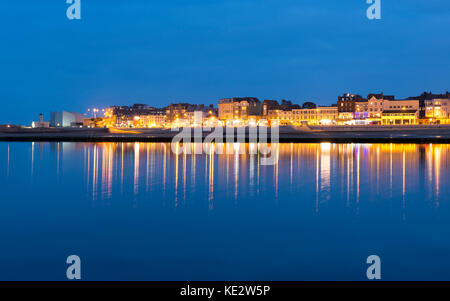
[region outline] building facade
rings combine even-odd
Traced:
[[[263,118],[267,118],[269,114],[269,111],[273,111],[278,109],[279,108],[279,104],[278,101],[274,100],[264,100],[262,104],[262,116]]]
[[[292,110],[293,114],[293,124],[298,125],[303,125],[301,124],[310,125],[321,125],[321,124],[325,125],[334,124],[338,118],[338,108],[333,106],[329,107],[320,106],[314,109],[296,109]]]
[[[137,117],[139,118],[136,118],[138,122],[138,127],[143,128],[154,128],[152,127],[160,128],[165,126],[166,124],[166,116],[163,114],[152,114],[150,115],[142,115]]]
[[[262,112],[262,105],[260,101],[256,98],[252,97],[247,97],[243,98],[228,98],[219,100],[218,109],[218,118],[223,121],[244,120],[242,121],[248,120],[250,116],[261,116]]]
[[[381,117],[383,110],[383,102],[385,101],[394,100],[394,96],[386,96],[381,93],[382,94],[369,94],[368,97],[368,114],[370,119],[377,122],[381,122]]]
[[[433,99],[425,101],[426,113],[425,117],[426,117],[428,123],[443,124],[450,124],[450,99],[446,98],[447,99]]]
[[[68,127],[83,126],[84,122],[84,116],[81,114],[73,112],[61,111],[63,112],[51,112],[50,125],[50,126],[55,127]]]
[[[354,113],[356,110],[356,102],[360,102],[364,101],[363,97],[359,95],[355,94],[346,93],[341,96],[338,96],[337,106],[338,108],[338,112],[340,113],[347,112]]]
[[[407,125],[418,124],[418,110],[402,109],[396,109],[394,110],[387,110],[383,111],[383,114],[381,118],[382,124],[383,125]]]

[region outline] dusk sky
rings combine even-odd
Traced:
[[[49,0],[31,1],[1,0],[0,5],[0,52],[1,112],[0,123],[28,124],[42,112],[48,121],[50,111],[65,110],[85,113],[87,108],[144,103],[154,106],[162,106],[178,101],[216,105],[219,98],[245,96],[254,96],[263,99],[289,99],[298,104],[308,100],[327,105],[335,102],[338,95],[348,91],[366,96],[371,92],[383,92],[401,97],[418,95],[424,91],[443,92],[450,90],[450,37],[450,0],[382,0],[382,20],[368,20],[366,16],[367,0],[219,0],[215,1],[195,0],[127,0],[81,0],[82,20],[68,20],[66,16],[66,0]]]

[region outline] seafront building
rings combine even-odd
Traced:
[[[242,98],[228,98],[220,99],[218,103],[218,119],[225,125],[243,125],[250,120],[256,121],[262,113],[262,105],[259,99],[255,97],[244,97]]]
[[[82,127],[84,123],[84,116],[81,114],[73,112],[62,111],[60,112],[51,112],[50,117],[50,126],[53,127]]]
[[[208,106],[201,104],[200,105],[185,103],[179,103],[175,104],[171,103],[166,109],[165,118],[165,122],[170,125],[174,127],[195,126],[202,126],[205,122],[210,121],[216,120],[217,114],[216,110],[212,104]]]
[[[450,124],[450,98],[439,98],[437,99],[425,100],[426,111],[425,116],[429,122],[433,123],[446,124]]]
[[[112,106],[103,110],[95,109],[91,112],[104,112],[104,116],[95,116],[85,119],[81,114],[66,112],[52,112],[49,124],[44,122],[41,115],[39,122],[33,122],[31,127],[71,127],[75,126],[96,127],[155,128],[188,127],[198,127],[276,125],[285,126],[324,126],[347,125],[380,125],[385,126],[427,124],[450,124],[450,93],[436,94],[425,92],[418,96],[409,97],[404,99],[396,99],[394,95],[370,94],[366,97],[356,94],[346,93],[337,97],[337,102],[329,106],[317,106],[314,102],[306,101],[301,106],[288,100],[265,100],[261,102],[257,97],[239,97],[219,99],[217,109],[213,105],[193,104],[184,102],[172,103],[166,107],[157,108],[142,104],[137,104],[130,106]]]
[[[337,124],[338,116],[338,107],[330,107],[320,106],[314,109],[297,109],[293,110],[293,125],[330,125]]]
[[[381,122],[381,118],[383,111],[383,102],[388,101],[392,101],[396,98],[393,96],[385,95],[384,96],[382,92],[381,94],[369,94],[367,98],[368,100],[368,107],[369,119],[375,124],[380,124]]]

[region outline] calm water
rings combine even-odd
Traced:
[[[364,280],[367,266],[365,260],[370,254],[380,255],[382,262],[382,276],[384,280],[450,280],[450,145],[354,144],[281,144],[277,146],[278,164],[271,166],[260,165],[258,156],[238,155],[238,148],[248,150],[256,145],[227,145],[234,153],[226,155],[174,155],[168,143],[0,143],[0,280],[65,280],[67,255],[75,254],[81,257],[83,280]]]

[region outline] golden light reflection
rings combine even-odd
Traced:
[[[320,211],[319,210],[319,149],[317,149],[316,152],[316,212]]]
[[[121,193],[123,193],[124,183],[124,143],[121,143]]]
[[[347,207],[351,206],[350,205],[350,162],[354,162],[351,160],[350,159],[350,155],[354,153],[350,153],[347,149]],[[349,147],[348,143],[347,145],[346,144],[347,148]]]
[[[215,158],[214,151],[215,146],[212,142],[210,145],[209,164],[209,189],[208,194],[209,210],[213,209],[214,189],[214,164],[215,166],[214,159]]]
[[[139,189],[139,179],[140,159],[140,143],[136,142],[134,145],[134,188],[134,193],[137,194]]]
[[[179,166],[179,147],[180,147],[179,143],[176,144],[175,161],[175,207],[179,206],[178,205],[178,184]]]
[[[378,146],[376,149],[377,158],[376,156],[377,175],[376,178],[377,178],[376,183],[377,181],[377,196],[380,192],[380,149]]]
[[[187,159],[186,158],[187,154],[185,151],[183,154],[183,201],[185,201],[186,197],[186,163]]]
[[[402,159],[402,209],[403,207],[402,219],[405,220],[406,218],[406,211],[405,213],[406,205],[406,163],[406,155],[405,150],[403,150]]]
[[[255,184],[255,154],[251,152],[250,153],[250,157],[249,172],[250,184],[253,188]],[[254,143],[252,143],[251,146],[253,145],[254,148]]]
[[[150,184],[149,181],[150,158],[150,144],[147,144],[146,147],[146,192],[148,192]]]
[[[235,152],[234,153],[234,165],[235,185],[235,190],[234,197],[236,201],[237,199],[238,193],[238,189],[239,171],[239,143],[235,143],[233,144]]]
[[[279,144],[277,144],[276,148],[271,147],[272,152],[274,149],[276,153],[275,155],[276,157],[274,166],[275,170],[275,196],[276,200],[278,199],[279,181]]]
[[[92,178],[93,176],[92,185],[92,196],[93,200],[96,200],[97,196],[97,188],[98,170],[98,149],[96,144],[94,145],[93,156],[93,167]]]
[[[390,155],[390,191],[389,189],[391,198],[392,196],[393,179],[393,145],[391,142],[390,147],[389,153]]]
[[[359,204],[360,194],[360,157],[361,149],[357,149],[357,155],[356,159],[357,163],[357,183],[356,187],[357,191],[356,203]]]
[[[201,143],[195,143],[194,146],[194,151],[191,156],[191,180],[190,178],[191,184],[191,188],[195,193],[196,189],[196,184],[195,186],[196,180],[196,160],[197,154],[195,150],[196,150],[199,145],[201,148]]]
[[[404,200],[406,192],[406,155],[405,151],[403,151],[402,158],[402,192],[403,200]],[[403,207],[405,207],[405,204],[403,204]]]
[[[87,187],[89,187],[90,181],[90,156],[91,152],[89,147],[86,152],[87,161],[85,165],[86,165],[86,172],[85,170],[86,178],[86,183]]]
[[[163,163],[163,195],[165,195],[166,189],[166,177],[167,171],[166,173],[167,167],[167,146],[168,145],[164,144],[164,148]]]
[[[290,157],[290,187],[292,187],[293,177],[293,157],[294,153],[293,148],[293,143],[291,143],[290,146],[291,146]]]
[[[434,163],[435,169],[435,181],[436,197],[439,197],[439,192],[440,174],[441,156],[441,147],[437,147],[434,149],[434,153],[435,161],[434,159],[435,165]]]
[[[328,201],[330,196],[329,193],[330,187],[331,165],[331,150],[332,146],[331,143],[321,143],[320,146],[320,159],[321,157],[320,164],[320,188],[324,195],[325,200]]]
[[[110,198],[112,194],[113,176],[113,154],[114,152],[115,144],[109,144],[107,158],[108,156],[108,160],[107,179],[107,198]]]
[[[112,193],[112,188],[113,182],[112,184],[113,160],[113,155],[114,151],[113,148],[116,144],[109,144],[102,148],[102,156],[101,160],[102,164],[101,168],[102,172],[101,193],[102,198],[110,198]]]
[[[208,154],[176,154],[171,152],[169,144],[159,143],[92,143],[84,147],[84,163],[81,167],[86,177],[83,185],[91,189],[92,200],[97,200],[99,188],[103,200],[114,197],[114,182],[121,186],[120,193],[126,195],[148,195],[150,199],[152,194],[162,190],[162,196],[167,195],[171,200],[175,199],[175,206],[183,206],[178,200],[182,185],[183,200],[192,200],[192,194],[204,191],[208,208],[213,209],[215,198],[228,196],[237,200],[239,195],[248,195],[252,197],[263,197],[282,203],[298,197],[302,200],[310,201],[317,213],[324,202],[338,202],[340,196],[344,206],[356,208],[357,213],[368,200],[376,202],[378,197],[391,200],[405,210],[409,195],[408,191],[411,186],[422,185],[429,196],[423,200],[439,204],[439,197],[444,193],[442,189],[443,167],[449,164],[450,145],[378,144],[367,145],[359,144],[278,144],[274,147],[277,164],[272,167],[261,167],[258,150],[255,155],[249,155],[251,149],[259,148],[257,144],[225,144],[224,148],[232,149],[232,154],[214,154],[216,147],[213,143],[204,146],[209,150]],[[57,168],[64,149],[59,149],[60,143],[56,144]],[[8,167],[11,153],[8,145],[7,155]],[[170,190],[165,191],[170,183],[174,183]],[[190,145],[188,149],[193,150],[198,146]],[[140,181],[140,175],[147,179]]]

